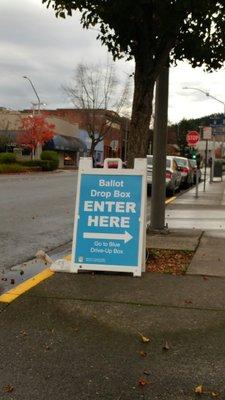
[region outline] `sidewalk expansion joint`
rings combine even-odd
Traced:
[[[54,296],[43,296],[33,295],[29,293],[28,295],[27,293],[27,298],[39,299],[46,300],[69,301],[76,302],[90,303],[116,305],[128,305],[138,307],[161,308],[182,310],[199,311],[221,312],[225,313],[225,307],[223,308],[210,307],[186,306],[169,304],[161,303],[163,304],[155,303],[138,302],[130,301],[125,301],[107,300],[97,299],[85,298],[87,299],[81,298],[66,297]]]
[[[197,243],[194,253],[195,255],[200,245],[201,240],[205,232],[204,230],[203,230],[200,235],[197,241]]]

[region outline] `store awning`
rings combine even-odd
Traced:
[[[52,139],[43,146],[43,149],[46,150],[66,151],[77,152],[85,152],[87,151],[87,147],[85,143],[81,140],[77,138],[73,137],[66,136],[60,135],[54,135],[53,139]]]
[[[87,152],[87,146],[84,141],[78,138],[74,137],[67,136],[61,135],[54,135],[53,139],[52,139],[43,146],[44,151],[45,150],[65,151],[78,152]],[[24,132],[20,131],[8,131],[0,130],[0,135],[9,137],[12,144],[15,146],[17,142],[18,137]]]

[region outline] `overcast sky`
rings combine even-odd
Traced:
[[[33,91],[28,81],[22,78],[24,74],[31,78],[42,101],[47,102],[47,108],[73,107],[60,87],[70,83],[74,69],[78,62],[106,62],[107,56],[107,51],[96,38],[97,32],[93,30],[83,30],[79,22],[78,16],[74,16],[65,20],[55,18],[53,11],[42,5],[41,0],[0,0],[0,106],[16,109],[29,108],[36,99]],[[223,111],[223,105],[199,92],[192,90],[184,90],[183,86],[187,86],[209,91],[211,95],[225,102],[225,68],[213,74],[204,73],[202,69],[192,69],[187,63],[180,63],[179,66],[170,70],[170,84],[169,117],[170,122],[177,122],[183,118],[196,118],[209,114]],[[118,73],[121,79],[133,71],[133,62],[118,61],[116,65]]]

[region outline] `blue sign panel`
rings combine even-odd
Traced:
[[[215,135],[224,135],[225,133],[225,115],[221,115],[223,116],[217,116],[213,118],[210,119],[212,130],[212,134]]]
[[[86,264],[136,267],[138,266],[139,248],[140,222],[141,213],[142,181],[143,177],[141,175],[97,174],[90,174],[81,174],[79,205],[78,208],[78,217],[75,235],[76,240],[73,261],[76,264]]]
[[[225,115],[221,115],[223,116],[217,116],[210,118],[211,126],[225,125]]]

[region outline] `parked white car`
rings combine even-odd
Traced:
[[[181,182],[181,173],[179,168],[173,156],[167,156],[166,159],[166,169],[165,182],[166,194],[171,195],[172,195],[176,192],[175,191],[179,189]],[[153,155],[147,155],[147,190],[149,195],[151,189],[152,183],[153,160]]]
[[[182,179],[181,181],[181,185],[186,188],[192,186],[194,182],[194,172],[189,159],[184,157],[176,156],[175,155],[175,160],[177,163],[178,167],[180,167],[181,175]]]

